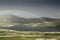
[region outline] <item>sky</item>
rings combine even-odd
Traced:
[[[42,17],[49,17],[56,18],[54,17],[59,18],[60,18],[60,0],[0,0],[0,15],[6,14],[10,14],[15,15],[22,17],[29,18]]]

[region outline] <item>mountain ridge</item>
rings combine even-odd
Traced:
[[[0,28],[7,29],[15,30],[24,31],[25,30],[26,31],[56,31],[54,32],[59,31],[55,29],[56,24],[55,23],[55,22],[59,22],[60,20],[60,19],[50,18],[45,17],[37,18],[26,18],[20,17],[13,15],[10,15],[6,16],[3,17],[2,15],[0,18]],[[51,29],[52,30],[50,30],[50,29]]]
[[[5,26],[10,25],[16,25],[20,24],[18,25],[23,24],[32,24],[30,25],[35,24],[45,23],[52,22],[60,22],[60,19],[52,18],[45,17],[37,18],[26,18],[20,17],[13,15],[4,15],[2,16],[1,14],[0,19],[0,25],[5,25]],[[4,24],[4,23],[5,23],[6,24]]]

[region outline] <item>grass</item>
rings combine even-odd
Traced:
[[[42,35],[43,37],[43,39],[48,39],[55,38],[60,40],[60,32],[55,32],[57,33],[53,32],[36,32],[26,31],[28,32],[24,31],[0,31],[0,35],[4,36],[5,35],[14,35],[14,34],[19,35],[37,35],[35,36]],[[28,37],[24,37],[18,36],[20,37],[14,36],[16,37],[0,37],[0,40],[34,40],[39,39],[40,40],[41,37],[34,37],[36,38],[32,37],[30,37],[26,38]],[[13,34],[11,34],[12,32]]]
[[[23,37],[25,38],[21,37],[1,37],[0,40],[37,40],[37,39],[41,40],[39,39],[48,40],[46,39],[50,40],[48,39],[52,40],[57,39],[55,40],[60,40],[60,39],[54,38],[29,38]]]
[[[35,40],[37,38],[27,38],[15,37],[5,37],[3,38],[4,37],[0,38],[0,40]]]

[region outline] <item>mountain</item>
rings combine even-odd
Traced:
[[[52,24],[49,22],[59,22],[60,20],[60,19],[52,18],[43,17],[39,18],[24,18],[13,15],[0,15],[0,27],[6,27],[18,25],[22,25],[27,26],[24,24],[28,24],[28,26],[35,26],[36,25],[37,26],[41,24],[39,23],[43,23],[44,27],[46,22],[47,23]]]
[[[1,15],[0,18],[0,22],[9,22],[7,23],[14,22],[12,23],[16,22],[23,21],[26,19],[24,18],[22,18],[14,15]]]
[[[59,31],[55,29],[56,23],[57,21],[57,23],[60,22],[60,19],[54,18],[43,17],[39,18],[24,18],[13,15],[0,15],[0,30],[2,28],[3,29],[7,29],[16,30],[20,30],[31,31]],[[52,30],[50,30],[50,29],[51,29]]]
[[[20,23],[25,23],[23,22],[27,19],[23,18],[13,15],[0,15],[0,27],[4,27],[17,25],[19,24],[20,26]]]
[[[56,18],[52,18],[46,17],[42,17],[42,19],[46,20],[45,21],[51,22],[55,22],[58,21],[56,22],[60,21],[60,19]]]

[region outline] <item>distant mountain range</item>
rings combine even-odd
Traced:
[[[48,18],[48,17],[41,17],[41,18],[22,18],[22,17],[19,17],[14,15],[2,15],[0,16],[0,28],[3,28],[6,29],[7,28],[7,29],[12,29],[13,30],[14,29],[14,30],[25,30],[25,31],[29,31],[30,30],[30,31],[38,31],[39,30],[39,31],[58,31],[56,29],[54,29],[54,26],[55,26],[55,22],[60,22],[60,19],[57,19],[57,18]],[[52,27],[52,28],[51,28]],[[51,30],[50,30],[51,29]]]
[[[52,18],[45,17],[37,18],[24,18],[13,15],[1,15],[0,18],[0,23],[40,23],[49,22],[53,22],[60,21],[60,19]]]
[[[46,22],[44,21],[49,22],[56,21],[60,21],[60,19],[54,18],[45,17],[37,18],[27,18],[19,17],[15,15],[0,15],[0,21],[3,22],[24,22],[22,21],[26,22],[24,21],[30,22],[37,23]]]

